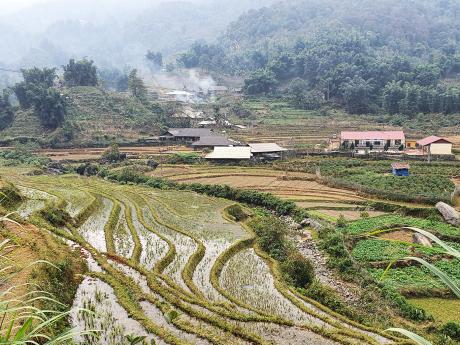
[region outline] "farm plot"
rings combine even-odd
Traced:
[[[460,249],[460,238],[458,234],[458,228],[439,222],[408,217],[394,216],[384,216],[368,219],[362,219],[351,223],[343,230],[355,237],[352,256],[365,267],[370,274],[375,279],[409,297],[416,296],[421,297],[438,297],[445,298],[450,296],[450,290],[439,278],[431,273],[426,267],[419,265],[414,261],[406,260],[407,257],[417,257],[422,258],[429,262],[452,278],[455,283],[460,284],[460,260],[445,254],[445,250],[436,244],[431,247],[416,243],[414,239],[414,232],[404,227],[410,226],[424,229],[451,240],[446,242],[451,248]],[[442,304],[449,308],[454,305],[448,303],[448,299],[441,300]]]
[[[56,193],[56,205],[67,206],[62,200],[78,204],[84,194],[90,194],[100,201],[81,208],[74,220],[66,225],[67,231],[51,226],[50,230],[81,247],[81,251],[92,260],[91,267],[97,267],[82,284],[73,305],[98,311],[94,317],[85,317],[74,310],[72,317],[73,325],[82,329],[100,328],[104,331],[96,338],[75,339],[76,344],[125,344],[128,335],[145,336],[159,344],[316,344],[320,345],[341,344],[365,344],[388,343],[392,340],[366,337],[368,333],[360,328],[352,331],[345,319],[339,319],[325,308],[320,310],[300,301],[292,292],[283,291],[277,276],[250,245],[229,259],[223,259],[221,273],[213,280],[214,268],[218,259],[233,246],[251,236],[241,225],[225,219],[222,211],[233,202],[187,192],[165,191],[135,186],[121,186],[95,179],[16,176],[16,181],[49,193],[68,189],[75,197],[67,197],[61,193]]]

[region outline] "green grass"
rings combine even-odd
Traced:
[[[435,319],[437,321],[445,323],[452,321],[460,323],[460,300],[458,299],[427,298],[414,298],[409,300],[409,302],[416,306],[425,310],[431,314]]]

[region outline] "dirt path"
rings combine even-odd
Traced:
[[[356,305],[360,298],[358,291],[352,286],[344,282],[334,274],[332,270],[327,267],[327,260],[323,253],[318,247],[312,236],[311,232],[308,230],[304,230],[293,238],[301,254],[310,260],[314,266],[317,279],[323,284],[333,289],[349,304]]]

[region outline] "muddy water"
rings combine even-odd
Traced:
[[[268,267],[264,261],[256,255],[253,249],[249,249],[239,253],[230,259],[225,265],[220,278],[220,285],[239,300],[271,315],[276,315],[299,324],[306,323],[313,323],[318,326],[325,327],[330,327],[322,321],[302,311],[294,305],[277,290],[274,284],[274,279],[270,272]]]
[[[104,228],[110,217],[110,214],[113,206],[113,202],[109,199],[105,198],[102,198],[102,204],[83,224],[78,230],[78,231],[85,239],[89,243],[96,249],[101,252],[106,252],[106,246]]]
[[[118,304],[113,289],[107,284],[97,279],[86,277],[79,287],[70,314],[71,325],[80,333],[86,330],[101,330],[95,335],[91,335],[83,336],[79,335],[74,338],[75,343],[81,345],[129,345],[130,343],[127,338],[128,335],[140,336],[144,336],[149,340],[154,339],[157,344],[167,344],[155,336],[148,334],[138,322],[130,318],[125,310]],[[85,313],[81,309],[92,310],[94,314]]]

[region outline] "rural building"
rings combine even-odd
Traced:
[[[341,131],[340,141],[341,147],[348,148],[353,147],[357,149],[370,149],[378,151],[391,150],[399,150],[400,146],[405,146],[405,135],[403,131]]]
[[[166,93],[166,94],[171,100],[184,103],[191,103],[195,102],[196,98],[195,94],[185,91],[178,90],[174,90],[174,91]]]
[[[418,141],[417,143],[419,147],[425,155],[452,155],[452,149],[453,143],[447,139],[435,136],[431,136]]]
[[[173,125],[178,127],[185,126],[191,127],[189,126],[197,126],[200,122],[208,119],[208,116],[205,115],[203,111],[196,111],[190,107],[185,107],[181,110],[172,115],[171,120]]]
[[[408,163],[392,163],[392,172],[394,176],[409,176],[409,171],[410,167]]]
[[[202,128],[211,128],[216,126],[217,124],[218,123],[214,120],[207,119],[209,120],[205,120],[198,123],[198,126]]]
[[[197,150],[209,148],[220,147],[224,147],[235,146],[239,144],[238,142],[230,140],[223,136],[213,135],[215,136],[211,136],[201,137],[199,140],[192,143],[192,147]]]
[[[214,136],[213,132],[207,128],[170,128],[167,134],[161,137],[161,139],[166,140],[172,140],[176,141],[189,142],[189,143],[197,141],[202,137],[207,137]]]
[[[220,94],[224,94],[228,93],[229,90],[228,87],[224,86],[212,86],[207,90],[212,94],[218,95]]]
[[[416,149],[417,147],[417,140],[413,139],[406,139],[406,148],[409,149]]]
[[[256,143],[252,144],[248,144],[254,157],[263,160],[274,160],[282,158],[282,155],[288,150],[275,143]]]
[[[208,160],[219,161],[224,161],[226,162],[231,161],[235,161],[250,160],[253,156],[251,152],[251,147],[245,147],[239,146],[241,147],[215,147],[213,152],[204,157]]]

